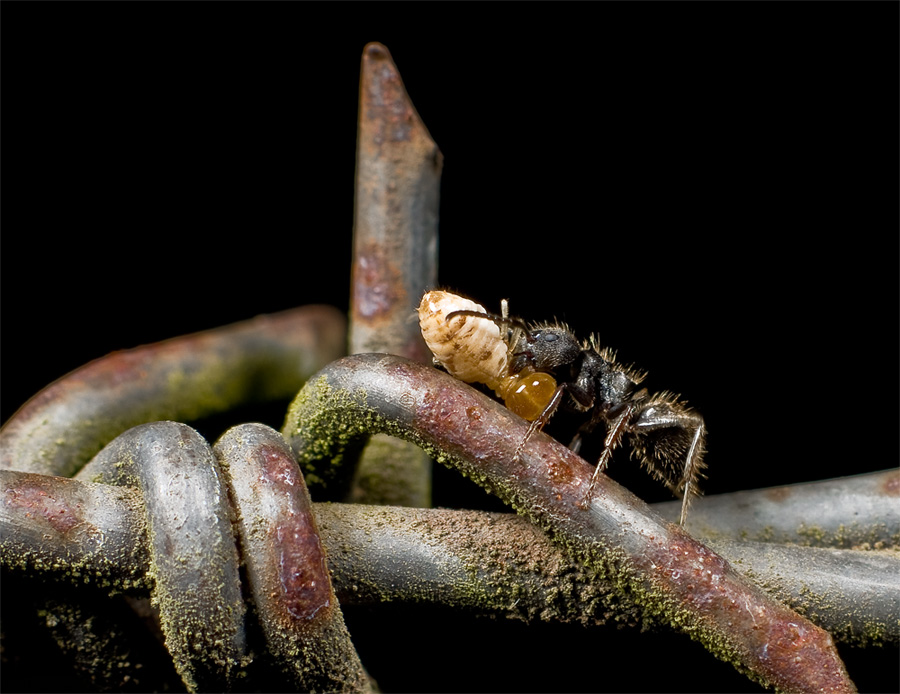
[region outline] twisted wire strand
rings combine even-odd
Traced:
[[[341,604],[432,603],[520,619],[601,624],[608,622],[639,624],[643,621],[637,607],[615,596],[614,586],[592,577],[527,520],[514,514],[445,509],[423,509],[319,502],[312,506],[335,592]],[[66,509],[79,532],[50,532],[33,521],[35,506],[0,505],[0,557],[17,556],[30,571],[81,581],[82,576],[92,576],[93,582],[140,596],[151,588],[148,538],[143,521],[142,494],[137,490],[3,470],[0,485],[8,495],[39,496],[50,514]],[[900,643],[900,584],[896,579],[898,559],[890,553],[763,543],[718,538],[712,546],[743,572],[753,575],[770,592],[805,613],[837,639],[850,643]],[[266,510],[270,507],[254,498],[263,482],[252,470],[243,501],[236,501],[240,524],[248,526],[253,546],[242,540],[247,564],[257,563],[255,582],[277,585],[283,549],[273,549],[281,515]],[[223,442],[245,436],[240,426],[227,433],[215,446],[235,496],[232,465],[220,452]]]
[[[239,559],[231,528],[232,512],[222,474],[207,442],[192,428],[176,422],[156,422],[132,428],[107,445],[80,473],[81,478],[105,484],[136,488],[142,491],[151,558],[150,571],[166,645],[174,660],[177,670],[190,691],[208,691],[232,688],[235,676],[249,659],[244,626],[244,603],[240,588]]]

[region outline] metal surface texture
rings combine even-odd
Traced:
[[[17,469],[70,477],[108,442],[132,426],[156,420],[190,420],[224,411],[254,401],[291,397],[310,374],[345,353],[345,317],[330,306],[306,306],[277,314],[265,315],[232,325],[122,351],[94,360],[40,391],[0,428],[0,469]]]
[[[291,684],[301,691],[368,691],[371,685],[350,639],[332,588],[323,545],[319,535],[308,492],[291,451],[277,431],[260,424],[244,424],[228,430],[213,447],[230,483],[231,496],[238,510],[237,524],[248,580],[270,653]]]
[[[641,623],[639,606],[617,594],[612,582],[590,574],[527,519],[507,513],[326,503],[314,503],[313,514],[328,560],[331,579],[341,604],[436,603],[519,619],[603,624],[612,620]],[[13,471],[0,471],[0,483],[8,501],[0,507],[0,547],[31,571],[74,583],[87,574],[95,582],[140,595],[151,587],[149,542],[143,515],[143,495],[139,490]],[[896,582],[897,560],[891,553],[716,539],[711,542],[717,553],[782,601],[799,609],[842,642],[900,644],[900,583]],[[275,478],[250,467],[236,486],[234,464],[220,452],[234,448],[245,429],[237,426],[215,444],[241,513],[238,521],[253,591],[265,600],[274,593],[259,590],[259,583],[280,581],[283,554],[304,556],[303,547],[293,553],[281,547],[287,534],[276,518],[295,519],[298,513],[279,506],[292,498],[274,495],[267,485],[300,486],[290,473]],[[278,451],[284,444],[262,425],[246,425],[250,435],[272,439],[258,455],[268,456],[267,468],[284,461]],[[254,493],[267,490],[267,500]]]
[[[340,459],[342,450],[355,439],[378,431],[411,440],[495,494],[540,527],[578,559],[609,579],[653,617],[687,632],[721,658],[768,685],[785,690],[854,691],[829,634],[763,593],[756,585],[742,578],[722,557],[650,511],[644,503],[603,475],[587,510],[579,506],[594,469],[556,441],[542,435],[535,437],[517,461],[514,455],[528,426],[494,401],[440,372],[394,356],[371,354],[344,358],[325,368],[300,393],[291,408],[283,432],[305,470],[316,471],[318,462]]]
[[[249,658],[243,621],[245,608],[238,571],[240,561],[231,530],[232,510],[219,468],[206,440],[187,425],[170,422],[156,422],[132,428],[107,445],[82,471],[82,477],[100,483],[142,489],[146,524],[148,530],[154,600],[158,605],[166,645],[185,684],[192,692],[232,688],[234,679]]]
[[[361,66],[355,191],[349,353],[382,352],[402,355],[423,362],[431,360],[415,321],[410,321],[410,308],[425,291],[437,285],[438,204],[443,156],[416,111],[386,46],[373,42],[364,48]],[[351,493],[353,501],[417,507],[430,505],[430,460],[418,449],[394,438],[376,437],[363,454]]]
[[[385,46],[373,42],[364,48],[361,67],[356,176],[353,257],[351,272],[352,295],[350,341],[350,353],[380,352],[397,354],[420,361],[431,361],[415,322],[410,322],[410,307],[415,306],[423,293],[437,284],[438,209],[442,155],[416,111],[404,87],[398,70]]]
[[[692,509],[687,528],[693,534],[708,538],[751,540],[772,543],[788,543],[818,547],[871,548],[893,547],[900,544],[900,470],[886,470],[881,472],[765,489],[749,490],[701,498]],[[677,502],[664,502],[658,505],[659,512],[669,519],[677,519],[680,506]]]
[[[593,467],[542,432],[520,450],[527,423],[484,394],[432,367],[413,314],[423,292],[437,285],[437,219],[443,156],[418,114],[386,46],[372,42],[363,51],[360,79],[350,317],[331,307],[312,305],[110,354],[85,365],[35,394],[0,430],[0,563],[4,577],[4,648],[21,621],[35,620],[38,644],[53,643],[87,688],[100,691],[375,691],[378,667],[354,641],[350,611],[440,609],[438,619],[461,613],[564,628],[626,626],[641,639],[645,629],[694,638],[714,656],[761,685],[785,691],[854,691],[854,684],[835,646],[894,648],[900,643],[899,475],[898,471],[708,497],[695,501],[685,529],[675,525],[681,502],[648,505],[602,474],[587,508],[581,504]],[[476,482],[516,514],[430,508],[432,459]],[[281,432],[257,422],[224,427],[208,440],[189,424],[254,403],[292,398]],[[559,669],[558,688],[592,665],[573,660]],[[414,623],[412,638],[422,642],[441,634],[444,625]],[[397,669],[410,664],[400,646],[382,660]],[[521,270],[506,257],[487,259],[493,271]],[[389,623],[373,619],[378,640],[388,641]],[[580,638],[603,645],[595,629]]]

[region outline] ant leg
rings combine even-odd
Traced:
[[[686,408],[680,403],[657,402],[646,406],[635,418],[631,425],[631,430],[637,435],[667,429],[679,429],[690,436],[690,442],[687,446],[680,482],[669,485],[676,493],[680,491],[682,496],[682,507],[679,524],[683,526],[685,522],[689,505],[693,497],[698,494],[697,483],[704,465],[702,460],[705,447],[706,428],[702,416]],[[672,460],[663,449],[649,456],[645,447],[641,445],[644,460],[655,474],[663,480],[667,480],[666,469],[677,464],[677,460]]]
[[[541,430],[548,422],[557,409],[563,397],[566,388],[566,384],[559,384],[556,389],[547,405],[538,417],[530,423],[529,427],[523,439],[514,452],[513,462],[517,462],[525,446],[535,432]]]
[[[688,508],[694,495],[699,494],[699,490],[694,488],[697,484],[697,479],[703,466],[702,461],[703,443],[705,439],[705,424],[701,418],[699,424],[696,428],[689,450],[686,457],[685,467],[683,475],[685,479],[682,502],[682,508],[679,521],[680,526],[685,525]]]
[[[446,323],[454,318],[461,316],[481,318],[486,319],[501,325],[509,325],[522,330],[528,332],[527,325],[519,318],[488,312],[483,312],[466,309],[449,312],[444,319]],[[505,315],[508,311],[508,306],[502,307]]]
[[[633,405],[628,405],[608,429],[604,444],[604,448],[583,498],[579,505],[583,509],[587,508],[592,497],[594,488],[599,477],[605,470],[611,458],[613,450],[621,440],[634,413],[635,409]],[[580,433],[577,437],[580,441]]]
[[[454,318],[460,316],[467,316],[483,318],[491,320],[497,323],[504,323],[508,321],[503,316],[489,312],[483,312],[467,309],[453,310],[445,316],[445,322],[448,322]]]
[[[580,455],[581,448],[585,437],[590,436],[601,419],[594,417],[587,422],[581,425],[570,442],[569,449],[575,454]]]
[[[575,435],[571,441],[569,445],[569,449],[578,456],[580,454],[580,450],[582,445],[583,437],[581,430],[579,430]]]

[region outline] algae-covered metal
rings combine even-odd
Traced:
[[[742,576],[721,557],[651,511],[644,503],[603,475],[587,510],[580,505],[594,468],[549,437],[536,436],[517,461],[514,455],[527,424],[497,403],[443,373],[403,359],[385,355],[356,355],[331,364],[308,383],[289,415],[283,431],[302,464],[335,457],[355,438],[381,431],[410,440],[432,452],[439,461],[456,468],[546,530],[566,550],[612,582],[651,615],[702,642],[712,653],[753,677],[780,690],[855,691],[829,634],[769,596]]]

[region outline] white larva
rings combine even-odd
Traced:
[[[445,317],[455,311],[468,310],[488,314],[484,307],[466,298],[442,290],[436,290],[425,293],[418,309],[420,327],[425,341],[435,358],[451,375],[467,383],[482,383],[492,388],[498,384],[499,378],[507,373],[509,346],[502,337],[500,328],[495,322],[470,316],[457,316],[448,322]]]
[[[481,383],[492,389],[505,403],[509,409],[529,421],[534,421],[542,414],[556,391],[557,384],[551,375],[527,369],[514,373],[510,372],[510,345],[507,341],[506,332],[495,320],[489,318],[485,308],[470,300],[447,291],[433,290],[424,295],[418,309],[419,322],[423,336],[437,363],[444,367],[451,375],[467,383]],[[486,320],[471,315],[455,316],[448,321],[446,317],[456,311],[473,311],[486,314]]]

